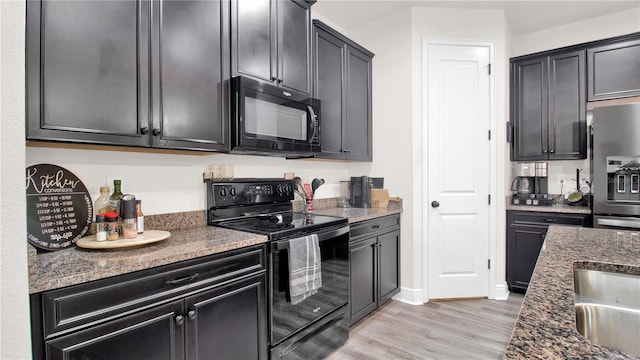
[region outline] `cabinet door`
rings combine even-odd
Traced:
[[[399,257],[400,235],[399,231],[392,232],[378,236],[378,251],[379,249],[378,262],[379,294],[378,307],[392,298],[396,294],[400,292],[400,267]]]
[[[371,75],[371,57],[348,45],[346,51],[347,51],[346,94],[346,114],[347,120],[345,129],[346,133],[346,150],[348,154],[348,159],[363,161],[372,161],[372,141],[371,92],[372,88]]]
[[[314,69],[314,84],[315,88],[314,96],[321,100],[320,131],[322,157],[343,159],[347,156],[343,151],[343,122],[346,116],[345,110],[346,98],[344,91],[343,77],[345,66],[344,61],[346,48],[344,42],[319,28],[314,27]]]
[[[373,237],[349,245],[350,253],[350,299],[349,303],[350,311],[351,324],[354,324],[371,312],[376,309],[378,296],[376,262],[377,264],[377,252],[376,250],[377,238]]]
[[[228,37],[228,3],[216,0],[204,1],[182,1],[169,0],[154,3],[156,18],[154,22],[154,62],[157,66],[154,79],[154,114],[152,136],[153,146],[186,149],[208,149],[227,150],[229,118],[228,110],[229,82],[230,75],[228,51],[229,42],[224,40]]]
[[[94,359],[98,360],[121,359],[134,359],[175,360],[184,358],[183,327],[184,321],[182,300],[149,309],[81,331],[46,342],[47,360],[66,359]]]
[[[511,114],[514,124],[514,137],[511,152],[511,160],[515,161],[538,160],[547,160],[548,138],[548,94],[547,73],[548,61],[547,56],[533,59],[512,63],[511,81],[512,91],[511,101],[512,105]]]
[[[186,325],[186,333],[187,359],[267,359],[267,340],[265,278],[265,272],[258,275],[198,294],[186,299],[187,320]]]
[[[511,224],[509,227],[507,241],[507,281],[510,290],[522,291],[526,291],[535,267],[536,262],[543,244],[545,235],[548,228],[547,226],[535,226],[517,225]]]
[[[47,140],[140,146],[149,146],[149,137],[141,129],[149,124],[148,72],[149,52],[149,2],[143,1],[27,1],[27,139]]]
[[[232,71],[234,76],[238,75],[247,76],[270,82],[276,80],[275,75],[272,71],[272,59],[272,54],[276,54],[275,27],[275,23],[271,19],[276,17],[272,12],[273,1],[267,0],[257,0],[253,1],[233,0],[231,4],[231,45]]]
[[[587,49],[588,74],[588,100],[592,101],[627,97],[640,95],[640,39],[635,39]]]
[[[295,1],[276,1],[278,14],[277,22],[278,24],[278,50],[277,54],[278,62],[278,82],[281,86],[309,94],[311,93],[310,79],[311,61],[310,49],[311,31],[311,21],[310,8],[307,3]]]
[[[586,124],[586,95],[585,50],[551,56],[549,63],[549,142],[548,153],[549,159],[585,159],[587,155],[587,148],[586,139],[587,135]]]

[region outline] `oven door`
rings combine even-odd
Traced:
[[[262,152],[286,152],[311,153],[320,151],[319,128],[319,115],[320,109],[319,100],[310,98],[304,94],[289,90],[283,89],[246,78],[239,77],[234,79],[234,138],[235,142],[232,151],[252,150]]]
[[[321,260],[321,269],[322,285],[318,292],[295,305],[292,305],[289,294],[288,249],[288,240],[279,240],[271,243],[270,260],[270,308],[269,312],[270,320],[270,345],[274,346],[288,338],[307,329],[310,325],[320,322],[323,318],[348,304],[349,293],[349,253],[348,249],[349,233],[349,226],[343,226],[336,229],[318,232]]]

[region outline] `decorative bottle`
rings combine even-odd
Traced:
[[[136,199],[136,203],[137,221],[137,233],[139,233],[139,234],[144,232],[144,214],[142,213],[141,206],[141,200]]]
[[[115,207],[112,204],[110,200],[110,194],[109,196],[110,188],[107,186],[100,186],[100,196],[96,199],[95,203],[94,208],[96,215],[100,215],[104,216],[107,212],[115,211]]]
[[[114,192],[111,194],[110,199],[111,204],[115,207],[114,211],[118,214],[120,214],[120,207],[121,201],[123,194],[121,191],[121,180],[119,179],[115,179],[114,182]]]

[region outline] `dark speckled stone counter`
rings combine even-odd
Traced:
[[[128,249],[96,250],[73,248],[52,252],[37,254],[33,251],[29,251],[29,279],[30,293],[35,293],[150,268],[266,242],[265,236],[213,227],[203,225],[192,229],[172,230],[169,238],[160,242]]]
[[[565,204],[554,204],[550,206],[537,206],[517,205],[513,205],[508,202],[506,209],[509,210],[539,212],[566,213],[581,214],[591,214],[591,209],[587,206],[577,206]]]
[[[193,211],[191,212],[154,215],[145,217],[146,228],[170,231],[171,235],[168,239],[155,243],[127,249],[99,250],[89,250],[75,247],[54,252],[37,253],[33,247],[29,246],[29,277],[30,293],[40,292],[159,266],[262,243],[268,241],[265,236],[219,228],[206,225],[206,216],[204,211]],[[390,202],[389,208],[362,209],[358,208],[335,208],[338,199],[329,199],[318,203],[325,209],[314,211],[319,214],[347,217],[351,223],[401,212],[401,202]]]
[[[393,214],[401,213],[401,208],[390,207],[388,208],[334,208],[318,210],[314,211],[315,214],[334,216],[349,218],[349,223],[353,223]]]
[[[616,230],[610,230],[552,225],[547,233],[545,243],[539,257],[504,359],[634,359],[630,355],[608,348],[594,344],[584,338],[575,328],[573,268],[583,268],[640,274],[640,244],[626,243],[620,246],[616,240]]]

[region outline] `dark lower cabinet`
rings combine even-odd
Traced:
[[[265,246],[256,246],[179,263],[31,295],[32,323],[32,338],[34,359],[102,359],[106,360],[127,359],[268,359],[266,299]]]
[[[377,241],[377,237],[372,237],[350,244],[350,311],[351,323],[352,325],[377,308],[378,291],[377,276],[377,250],[376,252]]]
[[[573,226],[590,226],[590,215],[584,214],[574,214],[518,211],[507,211],[507,282],[509,290],[517,292],[526,292],[549,226],[555,224]]]
[[[46,358],[51,360],[96,359],[151,359],[165,360],[184,359],[183,324],[178,324],[177,317],[184,313],[184,306],[182,301],[177,301],[140,312],[135,314],[46,342]]]
[[[265,278],[262,274],[193,296],[186,299],[186,359],[266,359],[267,344],[264,337],[266,317],[261,303],[265,298]]]
[[[227,1],[179,1],[169,0],[159,1],[133,0],[111,1],[27,1],[26,57],[27,61],[27,108],[26,139],[110,145],[198,150],[228,150],[228,114],[230,66],[228,32],[229,7]]]
[[[400,237],[400,220],[399,215],[391,215],[385,217],[361,222],[351,225],[350,254],[350,299],[349,303],[351,324],[355,324],[389,300],[400,291],[400,259],[399,255]]]
[[[322,105],[321,116],[321,153],[315,155],[322,158],[341,159],[361,161],[372,161],[372,61],[374,54],[365,49],[320,21],[314,19],[313,26],[313,63],[314,97],[320,99]]]

